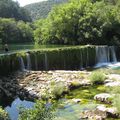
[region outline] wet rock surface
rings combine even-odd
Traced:
[[[113,82],[109,82],[105,84],[105,86],[110,87],[120,86],[120,82],[119,81],[115,81]]]
[[[77,87],[90,86],[91,84],[90,80],[88,80],[88,76],[92,73],[91,72],[83,71],[69,71],[57,70],[55,71],[31,71],[17,72],[7,77],[1,77],[0,80],[0,97],[4,96],[5,95],[8,97],[15,98],[19,97],[25,99],[33,100],[36,99],[40,99],[46,96],[46,91],[49,93],[51,84],[59,83],[57,84],[58,86],[61,81],[63,83],[66,88],[73,89],[71,88]],[[101,120],[103,120],[109,117],[116,118],[120,117],[119,116],[117,113],[115,108],[106,108],[106,106],[99,106],[95,108],[97,109],[91,110],[87,110],[80,115],[80,119]],[[120,75],[117,75],[113,74],[109,76],[107,80],[105,80],[104,85],[105,86],[107,87],[120,86],[120,78],[119,80]],[[109,101],[113,96],[110,94],[106,93],[102,93],[94,96],[94,99],[104,103],[111,103],[111,101]],[[72,103],[73,102],[77,104],[81,103],[82,100],[80,99],[74,98],[76,99],[72,99]]]
[[[104,105],[99,105],[93,110],[87,110],[80,114],[80,119],[96,120],[106,120],[108,118],[114,118],[112,119],[116,118],[119,118],[119,114],[117,112],[116,108],[108,108]]]
[[[79,85],[82,86],[90,85],[90,81],[88,80],[86,80],[86,76],[87,76],[91,73],[84,71],[67,71],[58,70],[54,71],[28,71],[20,72],[20,71],[7,77],[1,77],[1,81],[0,79],[1,84],[0,89],[2,92],[0,94],[2,94],[4,92],[6,96],[14,98],[18,97],[18,96],[26,99],[26,98],[30,99],[34,99],[35,98],[40,99],[42,95],[43,95],[46,90],[48,90],[51,83],[51,81],[58,82],[63,82],[66,87],[70,87],[72,82],[75,81],[79,82]]]
[[[111,100],[113,97],[114,96],[107,93],[100,93],[102,94],[98,94],[94,96],[94,99],[101,102],[107,103],[111,103]]]

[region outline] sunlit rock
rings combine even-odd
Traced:
[[[107,103],[108,103],[112,102],[110,100],[112,99],[112,95],[111,95],[107,93],[100,93],[102,94],[98,94],[94,96],[94,98],[95,100]]]

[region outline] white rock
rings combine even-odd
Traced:
[[[117,109],[115,108],[107,108],[106,111],[110,113],[115,114],[117,113]]]
[[[100,111],[105,112],[107,108],[106,109],[105,105],[99,105],[99,107],[98,105],[96,109]]]
[[[113,95],[111,95],[107,93],[100,93],[102,94],[98,94],[94,96],[94,99],[102,102],[109,102],[108,99],[113,97],[111,96]]]
[[[110,74],[109,76],[109,80],[110,79],[120,80],[120,75],[116,74]]]
[[[76,103],[82,102],[81,101],[81,99],[75,99],[75,98],[71,100]]]
[[[109,87],[120,86],[120,82],[116,81],[117,82],[110,82],[105,84],[105,86]]]

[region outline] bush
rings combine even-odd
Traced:
[[[1,108],[0,109],[0,120],[10,120],[10,119],[7,113]]]
[[[37,101],[33,109],[26,109],[22,108],[20,109],[20,113],[19,120],[53,120],[54,116],[55,118],[54,110],[55,106],[49,103],[48,103],[41,101]]]
[[[113,101],[113,106],[117,108],[117,109],[120,114],[120,86],[116,86],[118,87],[114,87],[110,90],[111,92],[111,93],[115,95],[113,98],[112,103]]]
[[[120,94],[118,94],[114,96],[113,101],[113,105],[116,109],[117,107],[117,110],[120,114]]]
[[[76,88],[80,87],[80,82],[76,80],[75,80],[71,82],[70,88]]]
[[[99,71],[94,71],[96,72],[92,72],[92,74],[90,76],[90,80],[91,80],[93,84],[102,84],[106,78],[105,74],[103,72]]]
[[[68,89],[63,82],[57,82],[53,84],[53,83],[52,81],[50,88],[51,86],[50,91],[50,92],[53,98],[57,98],[57,99],[61,97],[62,94],[68,91]]]

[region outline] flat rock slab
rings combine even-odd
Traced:
[[[108,87],[120,86],[120,82],[118,81],[114,81],[116,82],[109,82],[104,85]]]
[[[94,96],[94,99],[98,101],[106,103],[110,103],[111,101],[110,100],[113,96],[107,93],[100,93],[102,94],[98,94]]]
[[[115,118],[119,118],[119,115],[116,108],[114,107],[108,108],[104,105],[101,105],[97,106],[96,110],[102,112],[104,112],[106,115],[106,117]]]
[[[119,118],[119,114],[117,112],[116,108],[108,108],[104,105],[100,105],[98,106],[97,106],[95,110],[87,110],[80,114],[80,119],[95,120],[105,120],[107,118]]]
[[[74,99],[76,98],[72,99],[72,100],[74,103],[78,103],[82,101],[81,99]]]
[[[109,79],[114,80],[119,80],[120,82],[120,75],[118,74],[110,74],[108,77]]]

